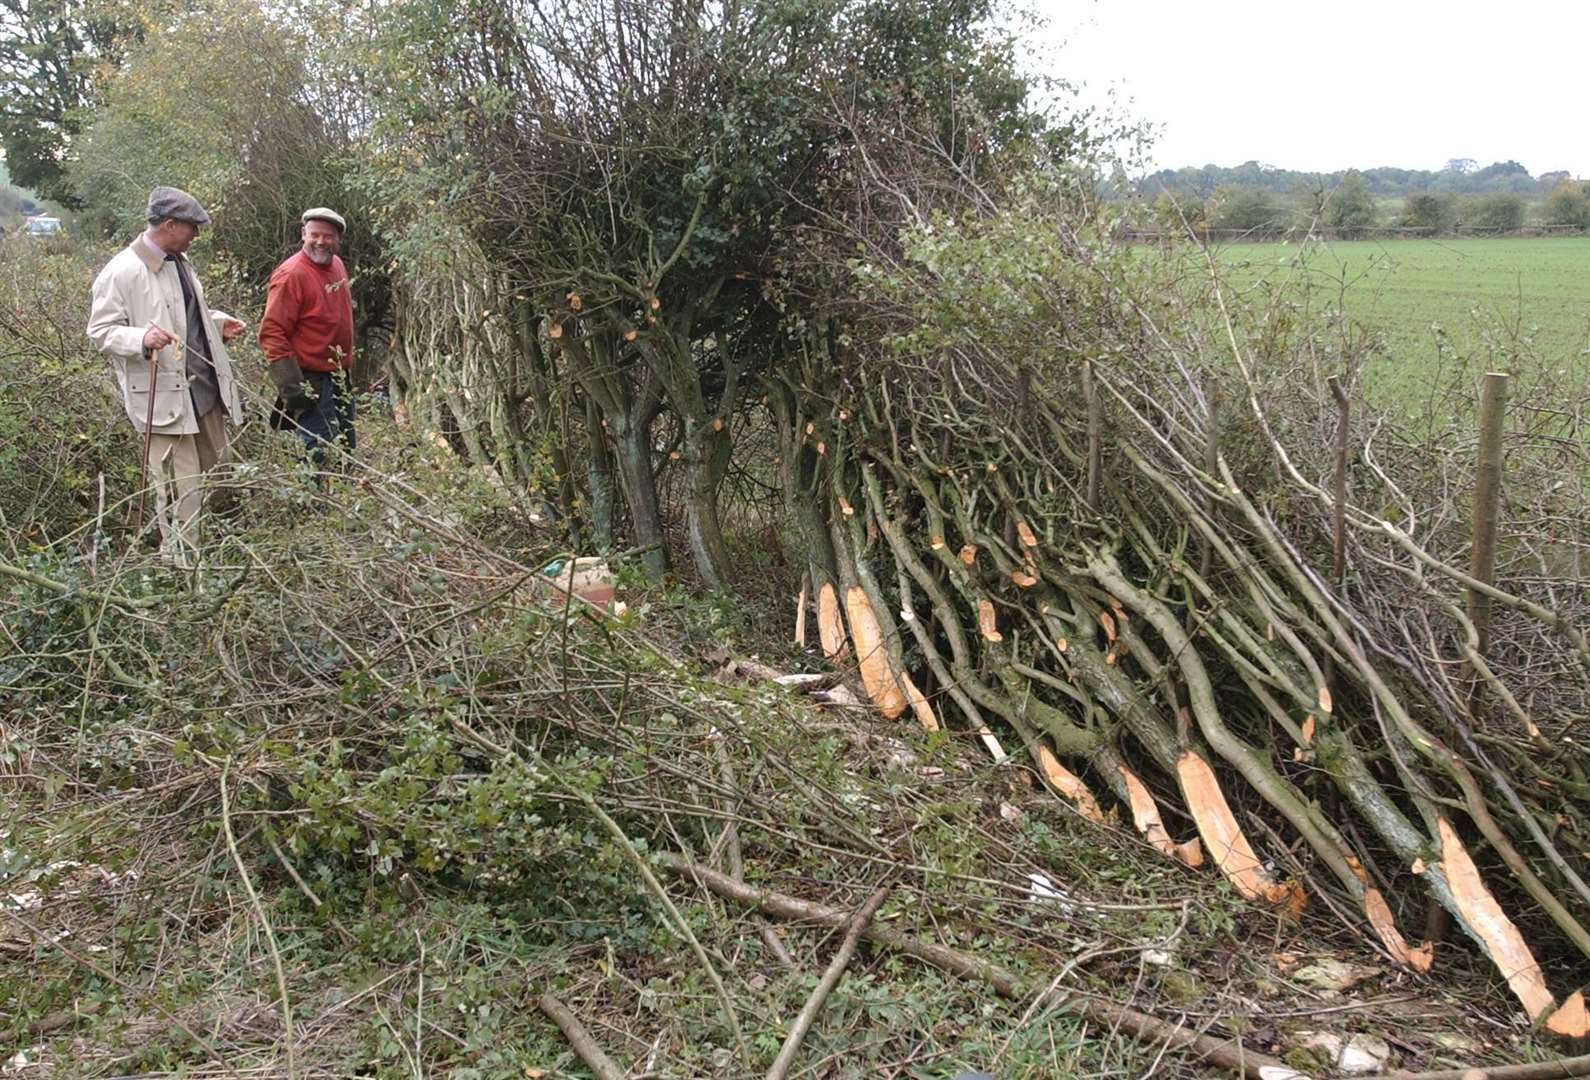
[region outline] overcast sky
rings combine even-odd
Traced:
[[[1514,158],[1536,175],[1561,168],[1590,179],[1590,126],[1586,122],[1590,3],[1579,0],[1550,4],[1457,4],[1410,0],[1331,0],[1316,4],[1223,0],[1172,3],[1164,0],[1028,0],[1050,24],[1039,40],[1054,60],[1053,73],[1082,84],[1084,101],[1100,103],[1112,89],[1127,113],[1160,126],[1152,158],[1158,167],[1233,165],[1252,159],[1282,168],[1317,171],[1386,166],[1439,170],[1450,158],[1473,158],[1481,165]]]

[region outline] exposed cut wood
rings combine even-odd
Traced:
[[[1485,885],[1464,846],[1445,817],[1437,819],[1441,848],[1441,864],[1460,915],[1483,944],[1494,963],[1533,1020],[1556,1004],[1546,984],[1540,968],[1520,933]]]
[[[945,539],[941,536],[936,535],[931,538],[930,545],[933,550],[941,550],[945,545]]]
[[[916,685],[907,672],[901,672],[899,680],[915,716],[923,728],[930,732],[936,732],[940,730],[939,722],[930,702]]]
[[[1016,530],[1022,544],[1028,548],[1036,548],[1040,545],[1038,539],[1027,522],[1023,520],[1019,520],[1016,525]]]
[[[1333,710],[1332,705],[1333,705],[1331,692],[1327,686],[1321,685],[1318,690],[1318,704],[1322,713],[1330,714]]]
[[[1312,744],[1316,728],[1316,722],[1313,714],[1308,714],[1305,719],[1301,728],[1302,741],[1304,746],[1308,746]]]
[[[1041,772],[1048,783],[1060,794],[1075,804],[1080,814],[1091,821],[1103,822],[1104,816],[1095,798],[1080,778],[1066,769],[1046,746],[1040,742],[1035,744],[1035,752]]]
[[[1039,580],[1036,576],[1025,569],[1016,569],[1011,572],[1010,577],[1013,583],[1022,588],[1031,588],[1037,585]]]
[[[807,602],[809,586],[809,576],[803,575],[799,594],[797,600],[797,608],[794,637],[794,643],[798,646],[804,647],[806,643],[806,622]]]
[[[819,591],[818,622],[821,646],[825,657],[831,660],[841,659],[846,651],[846,637],[838,602],[837,593],[832,583],[824,582]]]
[[[1590,1035],[1590,1012],[1587,1012],[1585,1001],[1582,991],[1575,991],[1546,1021],[1546,1029],[1554,1034],[1571,1039],[1583,1039]]]
[[[846,610],[864,686],[869,697],[884,716],[890,719],[898,718],[908,707],[906,696],[899,685],[881,629],[865,592],[858,584],[847,589]]]
[[[1155,849],[1167,856],[1179,860],[1191,868],[1203,865],[1203,852],[1199,841],[1196,837],[1183,844],[1176,844],[1164,827],[1156,804],[1143,782],[1125,766],[1120,766],[1119,771],[1127,788],[1134,826]]]
[[[854,509],[850,502],[843,496],[837,496],[837,501],[842,514],[847,517],[854,515]]]
[[[966,567],[971,568],[975,563],[978,550],[977,546],[972,544],[966,544],[960,549],[959,556],[960,559]]]
[[[1117,633],[1116,620],[1110,612],[1105,612],[1101,611],[1099,615],[1099,621],[1105,631],[1108,642],[1112,644],[1117,640]]]
[[[1411,949],[1398,930],[1388,904],[1379,890],[1371,887],[1364,890],[1363,905],[1367,918],[1392,960],[1399,965],[1423,972],[1429,971],[1433,960],[1433,949],[1428,943],[1418,949]]]
[[[983,637],[988,641],[997,643],[1003,640],[1003,636],[997,628],[997,616],[992,602],[986,599],[981,599],[978,604],[979,627]]]
[[[980,725],[976,733],[996,763],[1004,762],[1008,756],[998,739],[986,725]]]
[[[1198,754],[1190,750],[1183,753],[1177,764],[1178,775],[1187,804],[1211,857],[1240,894],[1249,899],[1262,900],[1295,908],[1303,898],[1299,887],[1271,882],[1263,872],[1262,864],[1254,852],[1249,841],[1236,822],[1212,769]]]

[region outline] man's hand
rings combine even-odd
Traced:
[[[143,349],[147,351],[157,350],[170,344],[176,340],[173,335],[157,325],[151,325],[145,332],[142,342]]]
[[[233,318],[221,319],[221,335],[224,343],[229,343],[244,332],[247,328],[246,324],[240,320]]]

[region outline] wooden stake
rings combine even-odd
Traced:
[[[1499,506],[1503,460],[1503,425],[1508,378],[1508,374],[1492,372],[1484,377],[1481,402],[1481,426],[1473,509],[1473,536],[1471,553],[1470,576],[1487,585],[1493,584],[1496,554]],[[1487,651],[1490,619],[1490,598],[1479,591],[1470,588],[1467,598],[1467,612],[1479,636],[1478,650],[1482,655]]]

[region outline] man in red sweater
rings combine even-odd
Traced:
[[[279,397],[273,412],[273,427],[297,429],[313,462],[323,466],[328,445],[335,441],[348,451],[355,449],[354,404],[348,377],[353,364],[354,334],[349,278],[338,253],[346,222],[336,211],[322,207],[306,210],[302,216],[302,249],[279,265],[271,275],[264,315],[257,336]]]

